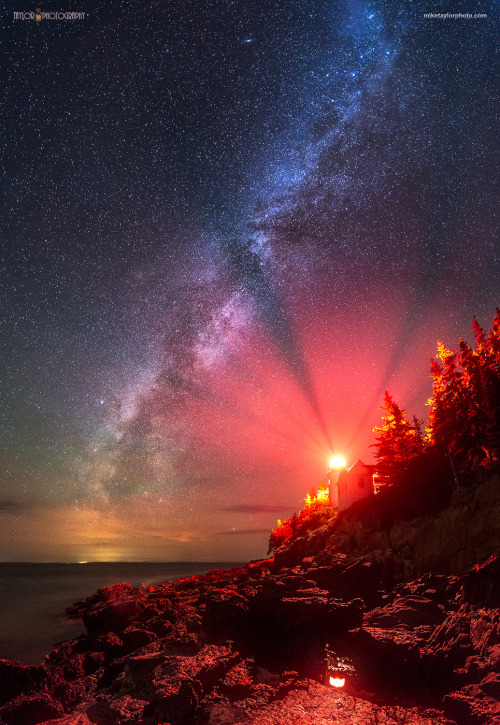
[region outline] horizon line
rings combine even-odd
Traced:
[[[216,560],[182,560],[160,561],[152,561],[142,560],[138,561],[122,560],[118,561],[108,560],[65,561],[32,561],[28,560],[16,561],[10,560],[0,561],[0,565],[3,564],[54,564],[69,565],[76,564],[80,565],[91,564],[216,564],[229,564],[250,563],[253,561],[259,561],[262,559],[256,559],[249,562]]]

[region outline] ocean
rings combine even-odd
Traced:
[[[133,585],[161,583],[170,580],[208,572],[218,568],[227,569],[241,564],[222,562],[114,563],[59,564],[0,563],[0,659],[18,660],[26,664],[39,664],[55,644],[61,641],[74,638],[85,631],[81,621],[69,619],[63,614],[68,606],[93,594],[102,586],[111,586],[120,582],[127,582]]]

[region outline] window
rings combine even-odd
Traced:
[[[364,488],[365,485],[364,476],[359,476],[358,479],[358,487],[360,488]]]

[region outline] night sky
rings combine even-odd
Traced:
[[[35,10],[23,0],[15,0],[2,8],[2,117],[4,162],[2,184],[2,299],[0,560],[64,561],[243,560],[265,556],[271,526],[302,506],[304,495],[323,478],[332,452],[372,462],[373,426],[379,424],[385,387],[408,412],[424,418],[430,393],[429,364],[439,338],[453,348],[461,335],[470,341],[473,314],[487,328],[500,301],[498,222],[498,5],[490,2],[421,2],[341,0],[196,0],[46,3],[41,11],[85,11],[83,20],[14,20],[14,12]],[[425,19],[424,12],[486,12],[487,18]]]

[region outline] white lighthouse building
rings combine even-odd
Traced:
[[[337,462],[337,464],[333,461],[327,475],[329,484],[330,505],[340,511],[344,510],[348,508],[357,501],[367,497],[374,493],[373,480],[373,471],[372,467],[363,463],[359,458],[351,467],[347,469],[344,463]]]

